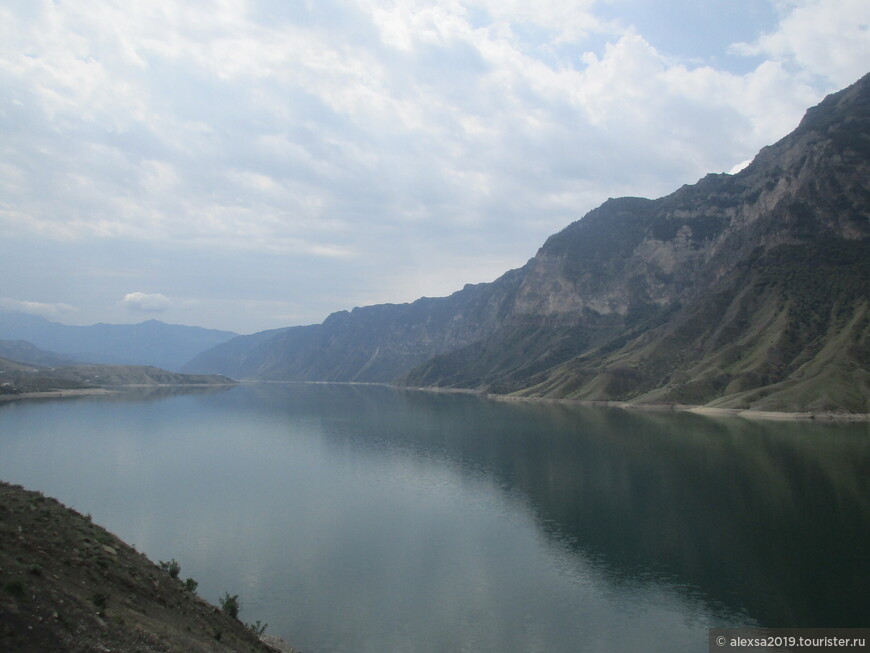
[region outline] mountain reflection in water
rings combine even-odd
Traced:
[[[772,627],[864,626],[868,619],[866,542],[870,540],[870,434],[867,423],[771,422],[552,404],[495,402],[473,396],[406,391],[376,386],[264,384],[237,387],[221,394],[176,396],[160,400],[106,398],[0,406],[0,477],[55,496],[97,520],[156,559],[179,559],[183,575],[198,578],[202,595],[213,601],[227,589],[242,596],[244,620],[270,622],[270,629],[305,651],[350,650],[706,650],[706,627],[759,624]]]

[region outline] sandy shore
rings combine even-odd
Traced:
[[[66,389],[35,392],[25,392],[14,394],[0,394],[0,402],[9,401],[31,399],[63,398],[123,393],[130,390],[169,388],[192,389],[212,388],[221,389],[232,387],[239,384],[235,381],[231,383],[198,383],[176,384],[128,384],[112,386],[103,388]]]
[[[737,416],[754,419],[781,420],[809,420],[832,421],[870,421],[870,413],[822,412],[800,412],[766,411],[747,409],[730,409],[701,406],[685,406],[678,409],[699,414],[718,416]]]
[[[802,412],[770,411],[746,409],[719,408],[700,405],[665,404],[642,404],[614,401],[593,401],[539,397],[525,397],[494,394],[464,389],[436,388],[408,388],[420,391],[442,393],[476,394],[496,401],[546,403],[583,406],[615,407],[629,410],[651,412],[689,412],[702,415],[721,417],[739,417],[751,419],[790,421],[844,421],[861,422],[870,421],[870,413],[858,413],[811,411]]]
[[[49,391],[37,392],[27,392],[15,394],[4,394],[0,395],[0,402],[29,399],[59,398],[109,394],[114,392],[103,388],[88,388],[86,389],[70,389]]]

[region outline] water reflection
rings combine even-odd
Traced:
[[[218,395],[177,396],[159,402],[117,398],[0,408],[0,477],[50,493],[86,512],[157,559],[178,558],[212,601],[227,590],[243,595],[243,619],[262,619],[304,651],[464,650],[539,651],[705,650],[708,625],[859,626],[867,622],[866,588],[870,575],[864,548],[870,534],[870,435],[867,424],[776,423],[537,404],[503,404],[474,397],[401,391],[381,387],[271,384],[241,387]]]
[[[323,415],[321,401],[331,407],[321,423],[324,433],[338,441],[352,442],[361,438],[356,425],[361,421],[372,426],[364,444],[411,450],[418,455],[440,456],[472,472],[490,474],[504,491],[528,497],[541,527],[554,538],[604,565],[612,582],[631,585],[642,579],[666,580],[689,591],[701,591],[713,610],[747,614],[763,625],[780,627],[819,624],[856,627],[870,616],[866,599],[870,562],[863,543],[870,541],[870,427],[865,423],[777,422],[546,404],[501,404],[470,397],[343,386],[299,387],[294,391],[288,410]],[[266,402],[272,391],[286,409],[288,398],[281,390],[260,388]]]

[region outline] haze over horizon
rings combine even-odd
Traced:
[[[363,305],[446,295],[469,283],[488,281],[526,262],[547,238],[612,196],[660,197],[711,172],[736,171],[759,150],[793,130],[807,108],[865,74],[870,56],[870,4],[862,0],[714,0],[710,2],[617,0],[524,3],[501,0],[325,0],[316,3],[263,0],[203,0],[197,3],[94,0],[84,4],[46,1],[6,3],[0,10],[0,86],[0,230],[0,308],[19,310],[68,324],[131,323],[149,319],[245,332],[319,322],[331,312]]]

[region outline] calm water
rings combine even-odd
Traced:
[[[707,651],[707,627],[732,625],[865,627],[869,624],[870,426],[864,424],[777,423],[533,404],[505,404],[468,396],[429,394],[369,386],[251,385],[216,393],[0,404],[0,478],[60,498],[157,560],[179,559],[183,576],[197,578],[201,595],[214,602],[226,591],[241,596],[243,622],[263,621],[304,653],[327,651],[524,651]]]

